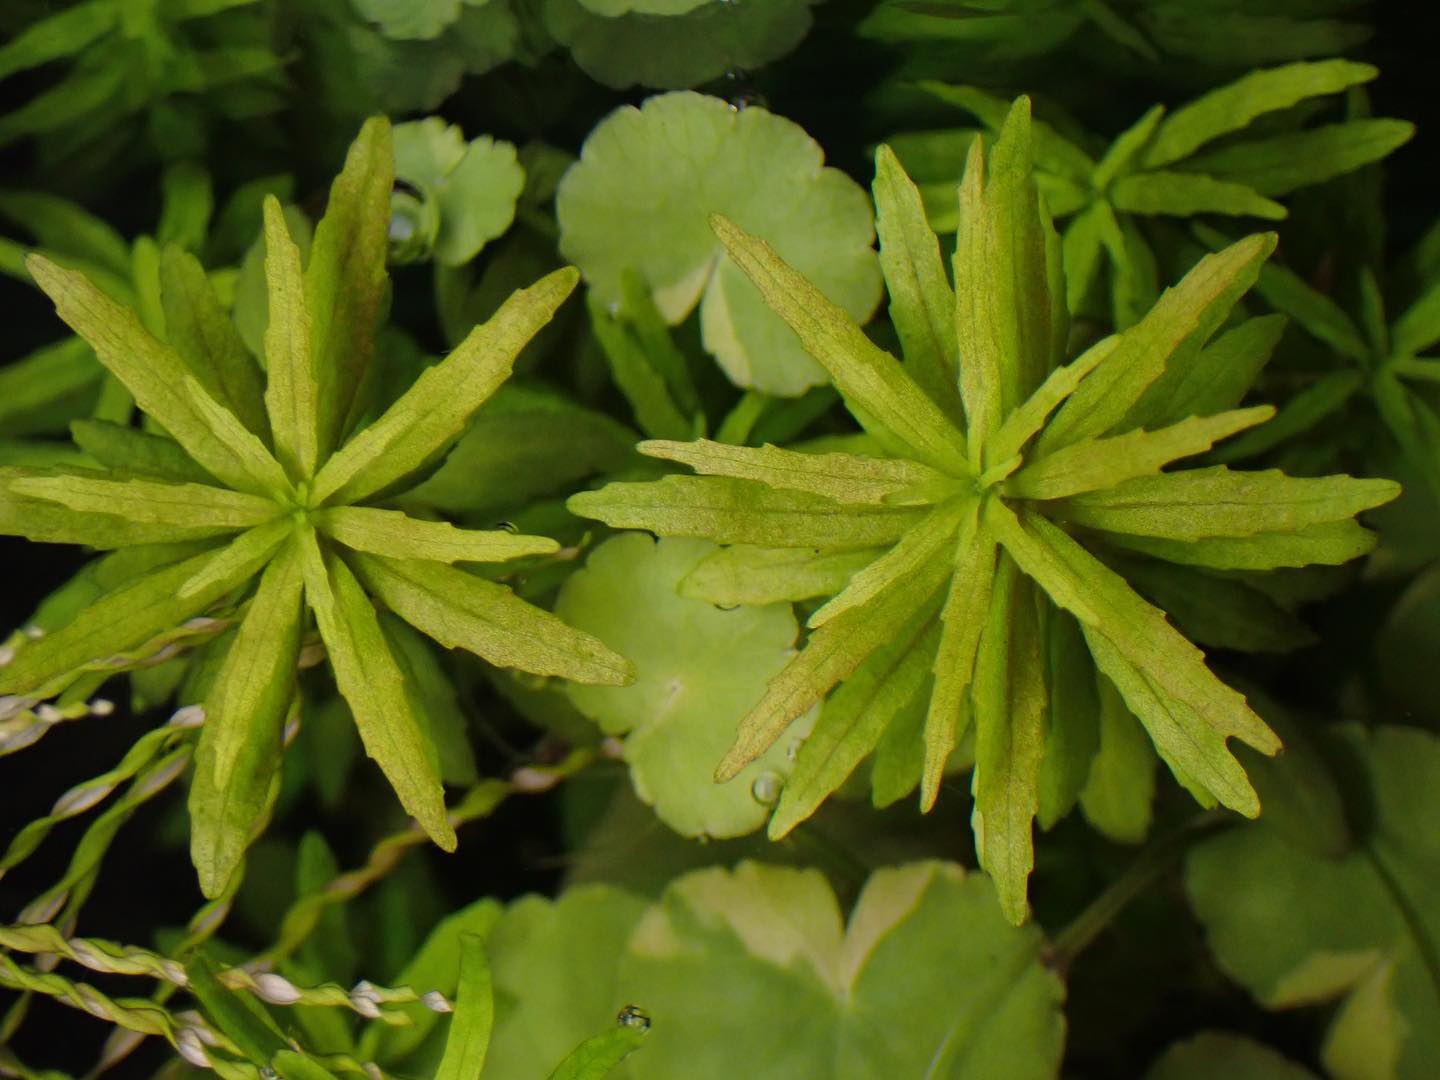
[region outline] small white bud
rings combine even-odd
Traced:
[[[524,793],[538,793],[547,791],[555,787],[559,781],[555,775],[529,766],[522,766],[514,771],[510,777],[510,783],[516,791]]]
[[[437,990],[433,990],[424,994],[421,999],[422,1003],[430,1010],[437,1013],[453,1013],[453,1007],[444,994]]]
[[[0,646],[0,667],[8,666],[13,661],[16,654],[14,648],[9,646]]]
[[[207,1069],[211,1068],[211,1063],[194,1028],[185,1028],[177,1034],[177,1049],[181,1056],[191,1064],[197,1067]]]
[[[47,703],[41,705],[35,712],[37,719],[48,725],[52,725],[60,722],[65,719],[64,713],[51,704]]]
[[[183,707],[175,711],[170,718],[169,722],[171,726],[182,728],[197,728],[203,725],[205,718],[205,713],[203,707],[197,704],[191,704]]]
[[[92,716],[101,717],[112,715],[115,709],[114,703],[108,699],[100,698],[96,698],[91,701],[88,706],[89,711]]]
[[[264,973],[255,977],[255,985],[257,994],[268,1002],[278,1005],[290,1005],[300,1000],[302,993],[284,976],[274,973]]]
[[[51,811],[51,816],[58,817],[78,815],[89,809],[101,801],[113,791],[113,785],[99,785],[92,787],[81,787],[73,788],[58,798]]]
[[[46,635],[45,629],[37,625],[32,624],[23,628],[23,633],[31,640],[38,640],[42,638]]]

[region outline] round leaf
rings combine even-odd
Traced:
[[[1224,1077],[1228,1080],[1315,1080],[1314,1074],[1267,1046],[1243,1036],[1211,1030],[1169,1047],[1146,1075],[1146,1080],[1210,1080],[1215,1077]]]
[[[598,15],[609,17],[617,17],[632,13],[667,16],[684,15],[707,4],[728,2],[728,0],[580,0],[581,5]]]
[[[672,325],[681,322],[699,302],[704,344],[736,384],[783,396],[796,396],[826,377],[782,319],[767,307],[756,288],[722,250],[708,222],[711,215],[720,213],[771,244],[782,258],[857,320],[867,319],[879,301],[881,285],[870,204],[865,192],[840,170],[823,166],[823,150],[798,126],[759,107],[735,110],[719,99],[686,92],[652,97],[639,110],[628,106],[613,113],[590,134],[579,161],[561,182],[557,201],[562,253],[578,266],[601,302],[619,303],[623,270],[637,270],[651,287],[658,309]]]
[[[734,738],[738,721],[763,693],[767,682],[791,658],[798,627],[788,604],[723,609],[678,595],[677,583],[716,547],[707,541],[679,538],[656,541],[634,532],[612,538],[595,549],[584,568],[566,581],[555,610],[569,624],[591,633],[632,660],[638,673],[635,684],[614,688],[568,686],[572,702],[610,734],[626,734],[625,755],[637,793],[676,831],[688,836],[732,837],[753,831],[763,825],[791,767],[784,740],[727,784],[715,784],[712,773]]]
[[[460,128],[433,116],[423,120],[400,124],[394,128],[396,177],[414,186],[438,211],[438,231],[434,243],[434,256],[440,262],[454,266],[469,262],[489,241],[503,234],[513,222],[516,202],[525,183],[514,145],[484,135],[467,143]]]

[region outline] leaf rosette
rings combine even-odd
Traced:
[[[1168,467],[1274,415],[1268,406],[1236,408],[1273,342],[1274,326],[1260,319],[1221,329],[1275,245],[1273,235],[1256,235],[1203,259],[1135,325],[1062,364],[1069,332],[1060,244],[1034,180],[1029,102],[1022,98],[1012,108],[992,149],[974,141],[959,192],[960,217],[952,291],[917,190],[888,150],[881,148],[875,185],[881,260],[905,363],[876,347],[851,318],[762,242],[722,217],[712,222],[728,253],[829,375],[864,430],[865,452],[816,453],[700,442],[643,442],[642,452],[688,465],[701,475],[613,485],[571,497],[571,508],[615,527],[702,537],[731,546],[696,569],[716,603],[830,598],[809,617],[809,641],[744,718],[716,779],[731,779],[828,694],[769,826],[777,838],[805,819],[873,752],[872,786],[880,803],[919,787],[922,808],[930,808],[961,737],[973,737],[974,832],[981,865],[993,875],[1008,917],[1023,920],[1036,814],[1047,826],[1073,806],[1096,765],[1134,776],[1149,768],[1149,752],[1117,726],[1133,714],[1172,773],[1202,803],[1258,815],[1260,800],[1226,742],[1232,737],[1270,754],[1280,742],[1239,694],[1210,672],[1203,653],[1113,567],[1137,556],[1147,567],[1224,575],[1348,561],[1374,546],[1355,514],[1396,497],[1392,481]],[[1103,693],[1124,702],[1102,727]]]
[[[264,203],[268,324],[264,332],[264,381],[197,261],[178,260],[165,297],[171,345],[152,337],[134,313],[77,272],[32,255],[27,267],[65,320],[169,438],[116,428],[132,451],[117,468],[99,469],[0,469],[0,529],[35,540],[114,548],[138,546],[157,553],[145,572],[104,594],[0,669],[0,692],[36,701],[60,692],[98,659],[128,651],[230,599],[244,608],[207,695],[191,790],[192,854],[206,895],[221,894],[267,811],[278,783],[284,721],[294,703],[302,632],[310,612],[365,746],[410,813],[441,848],[457,843],[418,700],[375,602],[444,646],[464,648],[499,666],[612,685],[631,679],[630,664],[593,638],[519,599],[508,587],[458,566],[553,554],[559,544],[546,537],[467,529],[410,516],[383,503],[455,444],[475,410],[507,379],[516,355],[572,292],[579,274],[566,267],[517,292],[375,419],[365,423],[374,329],[382,303],[394,160],[389,123],[375,117],[352,146],[304,265],[277,199]]]

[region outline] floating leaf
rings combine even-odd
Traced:
[[[641,273],[661,313],[671,324],[680,322],[699,304],[704,343],[735,384],[794,397],[825,378],[790,329],[764,304],[755,288],[723,252],[707,221],[718,212],[770,241],[780,253],[855,319],[868,318],[879,298],[879,278],[869,206],[863,190],[836,169],[823,167],[821,149],[798,126],[761,108],[731,109],[725,102],[688,92],[651,97],[639,110],[625,106],[592,130],[579,161],[562,181],[557,198],[562,251],[579,266],[598,301],[607,304],[621,301],[621,274],[628,269]],[[749,164],[766,163],[759,180]]]

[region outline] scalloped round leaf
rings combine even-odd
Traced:
[[[1228,1080],[1316,1080],[1314,1074],[1268,1046],[1245,1036],[1217,1031],[1206,1031],[1184,1041],[1172,1044],[1147,1072],[1144,1080],[1212,1080],[1216,1077],[1224,1077]]]
[[[1440,737],[1423,730],[1391,726],[1369,730],[1349,725],[1337,728],[1324,758],[1365,805],[1355,809],[1368,826],[1344,855],[1326,857],[1261,818],[1209,839],[1188,853],[1185,870],[1185,887],[1219,965],[1267,1007],[1280,1009],[1338,1001],[1319,1056],[1329,1075],[1339,1077],[1429,1078],[1440,1058],[1440,985],[1436,979],[1435,941],[1440,940],[1440,836],[1425,824],[1440,820]]]
[[[716,79],[732,71],[747,71],[764,65],[790,52],[805,36],[813,23],[810,7],[820,0],[713,0],[666,14],[643,9],[681,7],[686,0],[630,0],[634,10],[609,17],[591,10],[586,0],[545,0],[543,12],[546,27],[555,39],[570,49],[575,62],[597,81],[618,89],[639,85],[663,89],[686,89]],[[610,6],[623,6],[627,0],[610,0]]]
[[[857,320],[867,320],[880,300],[881,284],[870,201],[864,190],[840,170],[823,166],[823,151],[797,124],[757,107],[735,110],[717,98],[684,92],[653,97],[640,106],[617,109],[590,133],[579,161],[562,180],[557,199],[562,254],[576,264],[602,303],[620,302],[622,271],[637,270],[651,286],[658,309],[671,324],[679,324],[699,303],[704,344],[735,384],[781,396],[795,396],[827,380],[823,371],[722,248],[707,222],[717,212],[772,245],[781,257]]]
[[[871,876],[845,926],[835,896],[822,873],[746,862],[734,869],[703,869],[676,880],[638,923],[621,963],[618,985],[627,999],[646,1004],[655,1019],[645,1046],[629,1063],[635,1079],[728,1080],[733,1077],[911,1077],[1037,1080],[1055,1077],[1064,1043],[1063,984],[1040,960],[1044,939],[1034,926],[1015,928],[1005,921],[988,878],[948,863],[924,862],[880,870]]]
[[[409,183],[434,202],[439,220],[433,251],[435,259],[450,266],[459,266],[473,259],[487,242],[501,236],[513,223],[515,206],[526,179],[512,144],[483,135],[467,143],[460,128],[434,116],[393,127],[397,178]]]
[[[608,539],[592,552],[585,567],[565,581],[555,612],[573,626],[593,634],[634,662],[638,679],[628,687],[605,688],[569,685],[566,689],[577,708],[611,734],[625,735],[625,755],[636,792],[669,826],[685,836],[734,837],[763,826],[791,768],[787,749],[804,733],[806,721],[728,784],[714,783],[714,769],[732,743],[739,720],[761,696],[769,679],[791,659],[798,626],[788,603],[725,609],[678,595],[678,582],[716,548],[709,541],[681,538],[654,540],[644,534],[630,533]]]
[[[483,7],[492,0],[352,0],[356,12],[363,18],[376,25],[382,34],[389,38],[399,40],[431,40],[438,37],[461,17],[462,4],[474,7]]]

